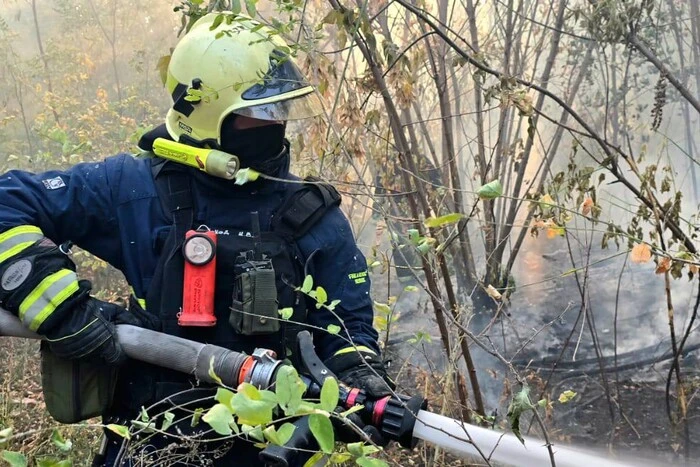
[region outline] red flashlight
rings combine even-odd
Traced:
[[[214,311],[215,279],[216,269],[216,246],[217,242],[216,233],[210,230],[190,230],[186,234],[183,250],[185,260],[182,310],[178,317],[178,325],[185,326],[209,327],[216,325],[216,317]]]

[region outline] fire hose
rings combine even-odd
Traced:
[[[413,448],[418,440],[424,440],[466,458],[485,458],[488,462],[522,466],[543,466],[551,464],[549,449],[542,440],[526,437],[523,444],[513,435],[469,424],[427,411],[425,400],[419,396],[392,395],[371,401],[363,390],[341,386],[339,405],[349,408],[360,404],[364,408],[359,412],[364,422],[375,426],[385,438],[396,441],[405,448]],[[215,375],[228,387],[236,387],[243,381],[261,388],[270,388],[275,380],[276,371],[285,363],[274,358],[272,352],[260,348],[250,355],[129,325],[118,325],[117,331],[120,344],[130,358],[192,375],[200,381],[213,384],[217,383],[210,373],[211,361]],[[297,368],[307,386],[306,397],[318,397],[324,379],[334,376],[323,364],[314,351],[310,333],[302,332],[299,336],[299,348],[303,368]],[[562,467],[578,467],[594,465],[600,467],[624,467],[626,464],[560,446],[552,448],[556,465]],[[297,429],[286,447],[270,447],[263,453],[265,462],[274,465],[289,465],[285,455],[295,448],[304,447],[310,439],[297,424]],[[0,307],[0,335],[37,339],[42,337],[25,328],[15,316]]]

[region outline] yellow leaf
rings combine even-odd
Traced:
[[[646,263],[650,261],[652,255],[651,248],[648,244],[644,243],[636,244],[632,249],[630,258],[632,262],[641,264]]]
[[[501,300],[502,298],[502,294],[495,288],[491,285],[488,285],[486,289],[486,293],[491,297],[496,300]]]
[[[581,205],[581,213],[585,216],[586,216],[590,215],[592,208],[594,205],[592,198],[589,197],[585,199]]]
[[[577,396],[576,392],[569,390],[567,390],[560,394],[558,401],[563,404],[564,404],[570,401]]]
[[[555,201],[553,199],[549,194],[546,194],[540,198],[539,202],[542,203],[550,205],[555,205]]]
[[[552,239],[556,238],[558,236],[564,236],[565,232],[565,228],[555,225],[557,224],[552,224],[552,226],[548,227],[547,230],[547,238]]]
[[[671,266],[671,259],[667,257],[661,257],[657,264],[657,267],[655,271],[656,274],[662,274],[670,270]]]

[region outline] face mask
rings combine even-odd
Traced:
[[[230,130],[222,134],[221,150],[234,155],[238,156],[242,168],[251,168],[259,172],[270,175],[275,175],[280,167],[285,163],[286,153],[283,149],[284,145],[285,127],[281,124],[273,124],[241,130]]]

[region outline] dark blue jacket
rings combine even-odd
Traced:
[[[65,171],[52,171],[37,175],[21,171],[12,171],[0,176],[0,232],[19,225],[32,225],[40,227],[45,235],[58,244],[68,240],[121,270],[139,298],[145,297],[158,260],[157,246],[171,228],[171,222],[164,213],[153,179],[150,161],[121,154],[100,162],[79,164]],[[313,276],[315,284],[324,288],[330,300],[340,299],[336,312],[344,322],[354,342],[377,350],[377,333],[372,327],[373,314],[366,260],[356,246],[349,223],[339,208],[334,207],[297,242],[302,255],[308,260],[307,273]],[[196,200],[195,222],[203,224],[223,235],[243,235],[250,230],[250,212],[259,211],[263,230],[285,195],[284,182],[259,181],[239,187],[197,172],[193,177],[193,194]],[[315,345],[320,357],[324,360],[349,344],[338,337],[324,332],[315,332]],[[309,324],[323,328],[338,322],[329,311],[309,309]],[[284,171],[282,178],[296,179]]]

